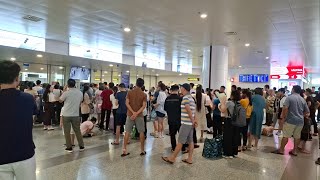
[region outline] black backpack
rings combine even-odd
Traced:
[[[227,108],[228,114],[231,118],[232,122],[232,126],[233,125],[237,127],[242,127],[246,126],[246,109],[238,102],[234,102],[235,105],[234,106],[233,114],[230,114],[229,110]]]

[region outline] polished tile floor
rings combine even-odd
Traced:
[[[120,157],[122,146],[111,146],[114,137],[112,133],[104,132],[97,136],[83,139],[87,149],[83,152],[78,152],[78,146],[72,154],[64,152],[64,138],[61,129],[57,128],[53,131],[43,131],[41,127],[34,127],[34,141],[36,145],[37,171],[37,180],[73,180],[77,179],[81,180],[130,179],[152,179],[156,180],[181,179],[201,179],[256,180],[260,179],[271,180],[320,180],[320,167],[315,165],[314,161],[318,156],[318,139],[316,138],[308,142],[308,149],[313,153],[310,155],[299,154],[296,158],[288,155],[281,156],[270,153],[278,144],[278,137],[262,137],[260,150],[256,151],[246,151],[240,154],[238,158],[232,159],[227,159],[209,160],[202,157],[202,151],[203,143],[194,153],[194,164],[188,165],[181,162],[181,156],[177,159],[177,163],[173,165],[166,164],[161,160],[161,156],[170,154],[170,150],[169,135],[162,139],[155,139],[152,137],[147,137],[146,148],[147,154],[144,158],[139,156],[139,145],[138,141],[132,140],[132,142],[128,147],[131,154],[127,157]],[[287,146],[287,151],[293,146],[291,141]],[[148,123],[148,129],[152,129],[152,123]]]

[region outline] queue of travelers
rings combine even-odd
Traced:
[[[149,91],[145,90],[143,78],[138,78],[135,84],[128,87],[123,83],[116,85],[112,82],[98,84],[84,84],[82,88],[76,87],[76,81],[72,79],[67,80],[67,85],[63,87],[58,83],[52,84],[41,84],[42,81],[28,82],[26,88],[19,87],[19,77],[20,69],[19,65],[11,61],[0,61],[0,100],[7,103],[0,108],[1,113],[4,119],[10,119],[0,131],[1,142],[7,143],[8,148],[1,148],[0,153],[7,155],[0,159],[0,179],[14,176],[18,179],[26,176],[35,177],[35,170],[34,145],[32,137],[32,129],[35,122],[42,118],[43,130],[54,130],[54,125],[60,124],[64,132],[66,151],[72,153],[76,147],[73,139],[77,138],[79,151],[85,151],[83,137],[96,135],[92,130],[96,127],[103,131],[111,132],[115,135],[115,139],[111,144],[115,146],[122,146],[121,157],[130,155],[129,148],[131,133],[140,140],[140,156],[146,156],[145,143],[147,136],[147,121],[149,116],[152,121],[153,125],[150,135],[158,139],[165,138],[165,118],[168,123],[172,154],[168,156],[162,156],[162,160],[172,165],[181,151],[188,156],[181,161],[187,164],[193,164],[193,150],[199,148],[197,134],[197,130],[200,135],[199,143],[204,143],[207,137],[219,138],[223,137],[222,153],[225,158],[232,159],[237,157],[239,152],[249,150],[258,151],[262,128],[269,128],[282,138],[280,148],[272,152],[280,155],[284,155],[284,150],[289,138],[294,137],[294,148],[288,153],[294,157],[301,153],[310,153],[305,145],[310,138],[318,135],[316,116],[316,111],[319,107],[320,97],[320,92],[316,93],[315,88],[302,90],[300,86],[293,86],[290,96],[286,88],[272,89],[267,85],[263,88],[257,88],[253,90],[232,86],[230,98],[226,95],[226,87],[222,86],[218,89],[213,90],[208,88],[204,91],[203,86],[186,83],[167,87],[161,80],[156,88],[152,87]],[[315,127],[311,134],[311,124]],[[267,121],[263,127],[264,116]],[[124,132],[122,143],[120,136]],[[8,134],[12,135],[10,139],[6,138]],[[320,158],[315,163],[320,164]]]

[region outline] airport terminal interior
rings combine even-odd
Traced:
[[[0,113],[15,113],[7,115],[0,114],[1,130],[0,142],[14,141],[18,144],[26,139],[24,132],[31,131],[35,148],[31,156],[25,155],[31,151],[13,144],[0,151],[0,180],[114,180],[139,179],[162,180],[172,179],[253,180],[320,180],[320,136],[317,132],[320,116],[320,0],[102,0],[0,0],[0,75]],[[19,122],[26,120],[33,125],[24,127],[25,123],[18,123],[12,127],[4,117],[14,117],[24,109],[6,110],[12,103],[6,102],[7,73],[13,73],[4,63],[19,66],[17,90],[31,95],[35,106],[32,117],[20,117]],[[20,133],[7,128],[18,127],[26,130]],[[289,139],[283,151],[282,146],[285,139]],[[301,141],[295,147],[295,140]],[[16,103],[11,107],[21,107]],[[15,159],[17,153],[21,159]],[[8,145],[2,143],[1,148]],[[242,119],[244,123],[238,124]]]

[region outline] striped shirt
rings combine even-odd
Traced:
[[[181,124],[192,125],[192,122],[189,116],[185,106],[188,105],[189,105],[192,112],[192,117],[194,117],[195,116],[196,106],[195,102],[193,98],[190,94],[188,94],[184,96],[181,103]]]

